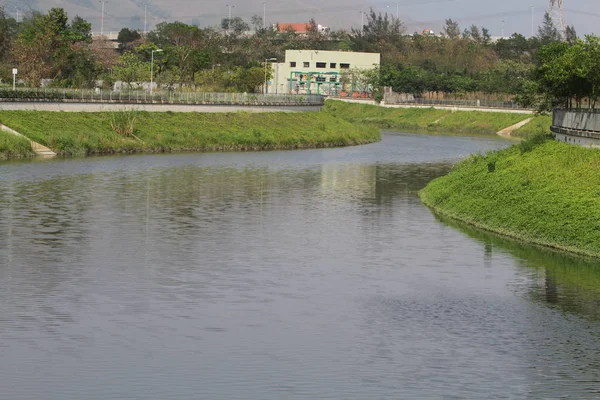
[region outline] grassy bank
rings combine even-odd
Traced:
[[[373,105],[350,103],[340,101],[328,100],[324,107],[324,111],[334,116],[343,118],[352,123],[372,125],[382,129],[400,129],[423,130],[434,132],[452,132],[486,134],[493,134],[530,117],[532,115],[496,112],[469,111],[455,111],[430,108],[387,108]]]
[[[326,113],[223,113],[123,112],[103,112],[93,113],[71,112],[0,111],[0,122],[63,155],[83,155],[142,152],[254,150],[312,148],[354,145],[369,143],[380,140],[380,133],[376,128],[356,125]],[[10,145],[6,151],[12,151]]]
[[[450,174],[432,181],[420,194],[424,203],[440,214],[498,233],[526,241],[590,256],[600,257],[600,151],[559,143],[539,136],[506,149],[482,155],[473,155],[456,166]]]
[[[35,155],[28,140],[22,137],[17,136],[1,131],[0,132],[0,159],[15,158],[26,157],[30,157]]]
[[[546,115],[536,115],[533,120],[524,126],[513,132],[512,136],[527,138],[542,134],[549,134],[552,121],[552,116]]]

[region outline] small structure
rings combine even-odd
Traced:
[[[285,54],[285,62],[273,64],[274,72],[274,80],[268,83],[267,93],[316,94],[336,96],[345,91],[353,92],[358,91],[365,92],[367,88],[361,87],[361,83],[353,79],[353,73],[360,70],[369,70],[380,66],[380,53],[368,53],[314,50],[287,50]]]
[[[309,32],[310,28],[310,23],[279,23],[272,26],[274,30],[280,33],[292,31],[298,34],[305,35]],[[327,32],[330,28],[317,24],[317,31],[322,33]]]
[[[580,110],[554,109],[551,130],[554,136],[555,140],[561,141],[570,144],[580,145],[586,147],[600,147],[600,112],[593,110]]]

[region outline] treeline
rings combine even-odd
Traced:
[[[27,86],[36,87],[46,78],[51,86],[83,88],[95,87],[100,81],[108,88],[116,82],[132,87],[149,80],[151,71],[162,87],[210,91],[258,91],[264,80],[264,61],[271,59],[284,60],[285,49],[304,49],[374,52],[381,53],[382,63],[379,72],[365,74],[372,88],[391,86],[395,92],[411,93],[418,96],[426,92],[459,96],[474,92],[512,96],[525,103],[539,101],[542,91],[551,87],[558,95],[560,83],[550,83],[548,74],[544,75],[546,80],[541,85],[539,68],[547,58],[540,57],[553,50],[539,51],[546,46],[558,50],[583,45],[577,38],[571,26],[563,38],[547,13],[537,36],[530,39],[515,33],[509,38],[493,41],[487,29],[473,25],[463,31],[454,20],[447,20],[442,35],[408,34],[403,23],[388,14],[368,13],[364,27],[347,31],[320,31],[314,20],[307,22],[307,34],[299,34],[291,30],[280,32],[263,26],[262,18],[254,16],[249,23],[240,18],[224,19],[220,27],[201,28],[179,22],[162,22],[146,35],[124,28],[119,32],[117,49],[111,41],[91,37],[91,24],[79,17],[70,20],[64,9],[55,8],[46,13],[31,12],[19,24],[0,7],[0,78],[4,81],[11,80],[11,67],[19,68],[19,77]]]

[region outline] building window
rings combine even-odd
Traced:
[[[330,77],[330,82],[337,82],[337,81],[336,77]]]
[[[290,67],[294,68],[295,66],[296,68],[296,62],[290,62]]]
[[[310,62],[303,62],[303,67],[305,68],[309,68],[310,66]]]
[[[337,65],[336,63],[330,63],[330,68],[334,69],[338,66]]]
[[[350,64],[346,63],[340,63],[340,69],[348,69],[350,68]]]
[[[316,68],[326,68],[326,63],[324,62],[317,62],[316,64]]]

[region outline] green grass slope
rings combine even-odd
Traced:
[[[31,148],[30,142],[26,139],[6,132],[0,131],[0,159],[16,158],[23,157],[31,157],[35,155],[35,154]]]
[[[67,112],[11,111],[0,111],[0,122],[63,155],[81,155],[146,152],[193,151],[220,151],[311,148],[365,144],[380,140],[381,135],[375,127],[357,126],[340,118],[324,113],[209,113],[137,112],[134,127],[135,138],[122,136],[114,132],[111,126],[111,120],[114,114],[109,112],[89,113]]]
[[[324,107],[324,111],[334,116],[342,118],[353,123],[373,125],[383,129],[405,129],[424,130],[432,132],[452,132],[486,134],[494,134],[503,129],[513,125],[530,117],[530,114],[520,114],[496,112],[470,111],[457,111],[429,108],[387,108],[374,105],[351,103],[332,100],[328,100]]]
[[[474,155],[457,165],[450,174],[432,181],[420,194],[422,201],[436,212],[488,230],[530,242],[595,257],[600,257],[600,151],[564,144],[539,136],[504,150],[483,155]]]
[[[536,115],[531,122],[530,122],[517,130],[512,134],[513,136],[526,138],[535,136],[541,134],[549,134],[552,121],[552,116],[544,115]]]

